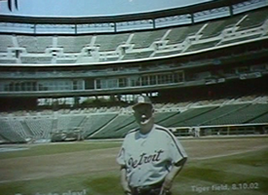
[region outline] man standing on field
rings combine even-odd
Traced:
[[[135,119],[139,127],[131,131],[126,135],[119,154],[117,158],[117,161],[121,167],[121,184],[126,195],[171,195],[171,191],[170,191],[173,181],[180,171],[187,160],[187,155],[183,147],[173,134],[168,129],[154,123],[154,108],[149,98],[145,96],[138,96],[133,107]]]

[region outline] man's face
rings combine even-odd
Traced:
[[[136,120],[139,125],[144,125],[148,124],[148,121],[149,123],[151,119],[153,114],[153,109],[151,105],[149,104],[139,104],[141,105],[137,105],[133,110],[134,110],[134,115]]]

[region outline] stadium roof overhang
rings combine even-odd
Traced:
[[[236,0],[235,2],[231,0],[213,0],[215,1],[206,2],[189,6],[158,11],[149,12],[145,13],[130,14],[126,15],[108,16],[88,17],[52,17],[22,16],[0,15],[0,22],[28,23],[39,24],[73,24],[96,23],[102,23],[132,21],[143,19],[155,19],[155,18],[171,16],[176,15],[180,15],[198,12],[200,11],[212,9],[226,6],[230,6],[238,3],[246,1],[244,0]]]

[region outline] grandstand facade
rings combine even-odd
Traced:
[[[120,16],[69,18],[0,16],[0,100],[1,116],[0,138],[5,141],[22,142],[31,138],[40,139],[49,139],[54,132],[65,139],[68,131],[74,132],[78,139],[122,137],[135,124],[128,108],[136,94],[144,93],[150,96],[155,103],[161,105],[157,114],[157,122],[171,128],[178,135],[188,135],[192,129],[201,128],[201,135],[231,135],[230,130],[234,128],[239,134],[241,127],[243,132],[254,134],[266,134],[268,119],[267,95],[268,67],[268,2],[264,0],[242,0],[234,2],[225,0],[218,0],[183,8],[179,8],[147,13]],[[204,100],[213,102],[206,105],[199,104]],[[243,97],[251,97],[246,101],[239,101]],[[175,109],[166,108],[170,102]],[[67,111],[61,109],[72,109]]]

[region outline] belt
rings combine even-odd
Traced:
[[[163,182],[161,182],[154,184],[145,186],[131,187],[132,194],[135,195],[146,195],[153,194],[151,195],[155,194],[158,195],[160,193]]]

